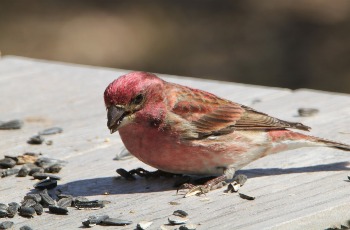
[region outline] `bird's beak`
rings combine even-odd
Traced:
[[[107,125],[110,130],[111,134],[117,131],[122,121],[125,116],[125,108],[122,106],[117,105],[119,106],[112,105],[114,106],[110,106],[107,110],[107,116],[108,122],[107,120]]]

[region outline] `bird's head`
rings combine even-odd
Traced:
[[[133,72],[128,74],[127,74],[120,77],[109,84],[104,93],[104,99],[107,112],[107,125],[111,133],[115,132],[120,128],[134,121],[137,116],[143,114],[147,111],[151,112],[154,108],[157,102],[161,100],[159,93],[164,82],[154,74],[143,72]]]

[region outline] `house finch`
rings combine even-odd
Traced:
[[[223,180],[232,179],[234,172],[253,161],[270,154],[302,147],[314,147],[325,146],[350,151],[350,145],[340,143],[294,132],[288,129],[297,129],[307,131],[311,128],[299,123],[289,122],[275,118],[246,106],[224,99],[204,91],[164,81],[153,74],[142,72],[133,72],[122,76],[110,83],[104,93],[104,99],[107,110],[108,127],[112,133],[119,131],[123,143],[130,153],[146,164],[163,171],[177,174],[222,175],[202,185],[206,192]]]

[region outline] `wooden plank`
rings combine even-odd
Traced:
[[[81,227],[81,220],[91,214],[107,213],[111,216],[133,220],[134,224],[122,229],[134,229],[137,222],[145,219],[155,221],[150,229],[158,229],[160,225],[167,223],[167,218],[175,209],[182,209],[189,212],[191,223],[200,224],[199,229],[321,229],[346,221],[349,215],[349,202],[347,177],[349,153],[327,148],[302,149],[280,153],[257,160],[240,171],[251,178],[240,191],[258,197],[253,201],[242,200],[236,194],[224,195],[222,189],[211,192],[206,196],[185,198],[176,194],[173,187],[174,179],[140,179],[132,182],[116,179],[115,169],[122,167],[128,169],[139,167],[150,168],[134,158],[123,161],[112,161],[113,157],[123,146],[118,134],[110,135],[106,127],[106,117],[102,95],[107,84],[120,75],[129,71],[57,63],[14,57],[6,57],[0,60],[0,95],[7,100],[0,100],[1,121],[16,118],[25,119],[25,125],[21,130],[11,131],[0,131],[0,157],[6,154],[21,154],[26,151],[41,152],[46,156],[67,160],[68,164],[59,175],[63,178],[59,183],[59,188],[68,193],[86,196],[90,199],[105,199],[113,202],[100,210],[82,211],[71,209],[69,216],[57,216],[45,213],[40,217],[29,219],[18,217],[12,218],[18,228],[26,223],[36,229],[68,229]],[[350,96],[310,90],[298,90],[293,92],[289,90],[231,83],[160,75],[167,80],[203,89],[238,102],[249,105],[256,99],[262,101],[253,105],[257,109],[287,120],[299,121],[314,127],[311,134],[349,143],[350,131]],[[24,195],[30,191],[34,182],[27,178],[8,177],[0,180],[0,202],[20,201]],[[60,126],[64,128],[64,133],[48,137],[54,144],[50,146],[46,145],[34,146],[26,144],[26,140],[40,130],[52,126]],[[296,116],[298,107],[312,107],[320,109],[320,113],[314,117],[304,118]],[[169,205],[170,201],[180,202],[177,206]],[[94,229],[106,229],[97,225]],[[111,195],[103,195],[106,191]]]

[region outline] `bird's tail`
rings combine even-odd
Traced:
[[[329,140],[321,138],[319,138],[313,137],[315,138],[317,142],[325,144],[328,148],[329,147],[340,149],[346,151],[350,151],[350,145],[342,143]]]
[[[288,130],[275,130],[273,131],[269,131],[269,135],[272,141],[276,143],[286,144],[289,146],[288,149],[293,149],[301,147],[314,147],[321,146],[335,148],[340,149],[346,151],[350,151],[350,145],[334,141],[321,138],[307,135],[301,133],[295,132]]]

